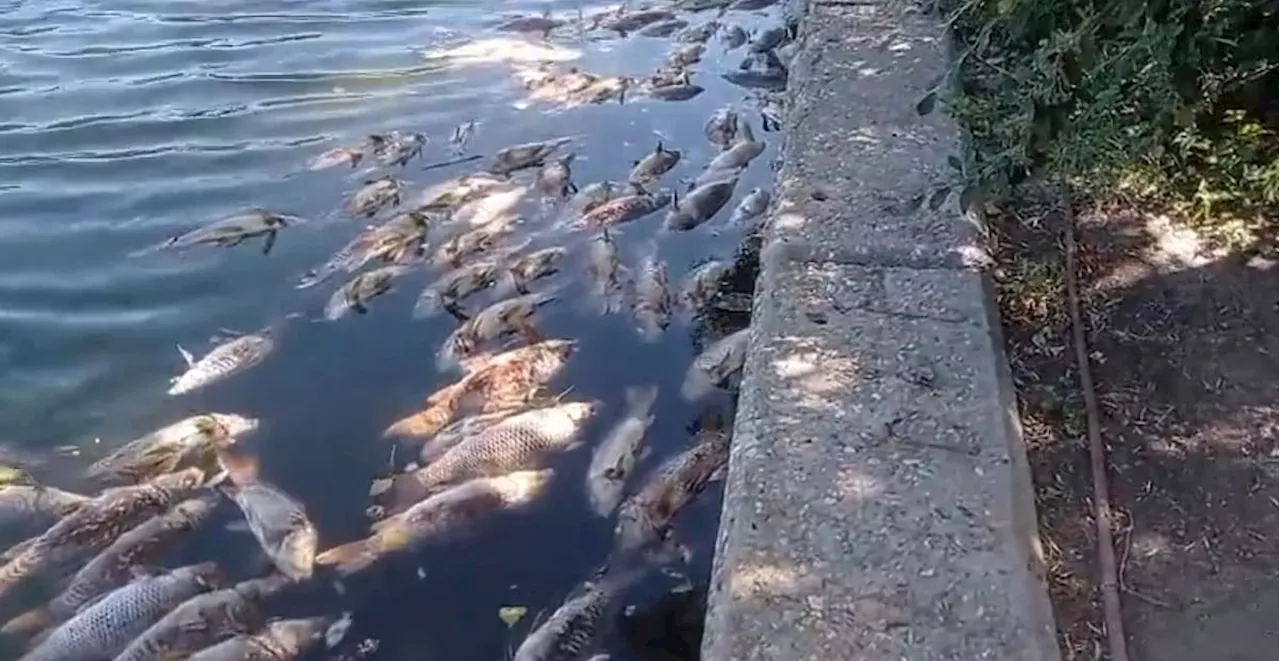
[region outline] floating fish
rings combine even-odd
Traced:
[[[785,26],[775,26],[756,33],[748,47],[751,52],[760,53],[772,50],[783,44],[790,39],[789,32]]]
[[[620,7],[619,11],[601,21],[597,27],[618,32],[624,38],[628,33],[637,31],[653,23],[670,20],[676,16],[668,10],[651,9],[627,11]]]
[[[640,576],[640,572],[606,573],[599,582],[587,582],[570,595],[562,605],[524,640],[512,657],[512,661],[575,661],[582,658],[599,644],[604,627],[610,622],[618,595]]]
[[[279,571],[292,580],[300,581],[312,577],[317,541],[317,530],[308,518],[302,504],[278,488],[259,479],[257,461],[250,457],[224,451],[219,451],[219,457],[232,485],[222,487],[223,491],[242,511],[249,529]]]
[[[716,341],[709,346],[695,359],[688,369],[681,390],[682,396],[688,401],[696,401],[707,394],[731,375],[740,371],[743,367],[749,342],[748,329],[743,329]]]
[[[101,550],[138,523],[188,497],[203,485],[207,475],[199,469],[193,467],[159,476],[149,482],[138,485],[110,488],[66,515],[32,542],[27,543],[21,552],[14,554],[0,570],[0,596],[27,577],[48,570],[64,569],[68,563]]]
[[[507,268],[515,288],[521,294],[529,293],[528,285],[537,280],[557,273],[559,264],[567,253],[567,249],[560,247],[550,247],[529,253],[518,258]]]
[[[300,221],[298,217],[281,214],[258,208],[254,208],[234,214],[187,233],[170,238],[158,247],[183,249],[201,245],[213,245],[223,247],[234,247],[248,239],[260,236],[265,237],[262,253],[269,254],[274,245],[279,231]]]
[[[706,167],[706,171],[729,171],[743,168],[764,151],[766,144],[756,139],[749,124],[735,117],[736,136],[732,145],[727,149],[716,156]]]
[[[600,314],[612,314],[620,311],[625,297],[628,274],[621,265],[617,246],[607,232],[601,232],[594,237],[591,242],[587,272],[592,294],[598,303]]]
[[[729,6],[730,9],[740,11],[755,11],[768,8],[776,4],[779,0],[737,0]]]
[[[217,505],[217,495],[210,492],[181,502],[166,512],[157,515],[121,535],[74,575],[62,592],[49,602],[47,610],[53,622],[65,621],[100,596],[118,588],[127,582],[138,568],[153,566],[178,539],[208,519]]]
[[[632,184],[632,193],[612,198],[588,211],[579,220],[579,224],[588,229],[597,229],[604,230],[645,217],[665,207],[670,200],[669,196],[646,191],[637,184]]]
[[[366,180],[363,186],[354,193],[347,202],[347,211],[353,216],[358,217],[371,218],[389,204],[395,206],[400,204],[404,182],[392,176],[388,175],[382,177]]]
[[[730,51],[740,47],[748,41],[748,35],[739,25],[729,25],[722,30],[721,37],[721,41],[726,45],[726,51]]]
[[[435,265],[458,267],[465,258],[491,250],[502,236],[510,233],[518,219],[510,216],[501,216],[478,227],[455,235],[441,244],[432,259]]]
[[[94,661],[115,656],[132,640],[177,605],[196,594],[211,589],[219,578],[216,563],[207,562],[176,569],[168,573],[139,579],[108,594],[100,600],[87,606],[57,628],[41,643],[22,657],[22,661]]]
[[[379,151],[378,156],[383,165],[390,166],[403,166],[416,157],[420,157],[425,146],[428,141],[427,137],[421,133],[401,134],[393,131],[389,140],[386,140]]]
[[[0,532],[6,539],[10,539],[21,531],[46,528],[54,522],[72,513],[92,499],[86,496],[43,485],[0,485]]]
[[[268,623],[262,631],[249,635],[235,636],[187,657],[186,661],[295,661],[324,638],[324,633],[334,618],[326,616],[308,618],[276,620]]]
[[[663,148],[663,144],[660,140],[653,151],[642,159],[635,161],[634,166],[629,175],[628,181],[633,184],[640,185],[657,179],[675,167],[681,159],[682,155],[680,151]]]
[[[353,273],[375,259],[396,263],[406,263],[421,254],[432,220],[428,214],[419,209],[396,214],[384,223],[361,233],[337,254],[345,256],[339,263],[339,267]]]
[[[266,624],[266,617],[261,608],[262,601],[288,585],[290,579],[278,573],[266,577],[246,580],[227,588],[196,595],[184,601],[136,637],[115,657],[115,661],[153,661],[186,657],[229,636],[249,634]]]
[[[771,94],[764,97],[760,111],[762,122],[762,127],[765,132],[773,132],[781,130],[786,114],[786,107],[785,100],[779,94]]]
[[[416,300],[412,312],[413,318],[420,319],[429,317],[444,307],[456,305],[467,297],[493,286],[498,283],[503,269],[496,260],[487,260],[450,270],[425,288]]]
[[[690,231],[708,221],[718,213],[732,197],[737,181],[736,177],[701,185],[676,202],[664,220],[664,229],[674,231]]]
[[[742,228],[746,227],[751,231],[756,230],[756,220],[761,217],[768,208],[771,202],[771,195],[767,190],[758,187],[752,189],[739,203],[732,212],[729,221],[730,226]]]
[[[666,60],[666,66],[671,69],[676,70],[683,70],[701,61],[705,51],[705,46],[700,43],[695,43],[682,46],[670,52]]]
[[[174,470],[185,460],[194,460],[194,465],[204,468],[213,466],[213,451],[216,446],[234,443],[238,437],[256,430],[259,424],[257,419],[226,413],[209,413],[189,417],[169,425],[128,443],[90,465],[86,472],[92,478],[122,478],[134,484]]]
[[[512,416],[459,443],[427,466],[416,471],[395,476],[387,494],[391,503],[399,508],[439,492],[444,487],[477,477],[492,477],[516,471],[542,468],[549,455],[572,450],[580,445],[583,428],[599,407],[595,402],[565,402],[542,408],[534,409]]]
[[[646,256],[639,269],[635,285],[636,299],[633,308],[633,315],[643,339],[647,342],[654,342],[669,325],[674,305],[666,266],[653,254]]]
[[[608,201],[612,198],[615,186],[612,182],[606,181],[602,182],[595,182],[584,187],[570,200],[569,205],[570,209],[580,214],[585,214]]]
[[[687,26],[689,22],[677,18],[673,18],[653,23],[652,23],[641,29],[635,33],[641,36],[660,38],[667,37]]]
[[[489,172],[498,175],[507,175],[523,169],[541,166],[548,157],[557,150],[571,142],[572,138],[560,138],[553,140],[538,142],[524,143],[504,148],[496,154],[489,168]]]
[[[465,417],[449,425],[423,443],[419,451],[419,460],[423,465],[428,464],[442,456],[449,450],[464,440],[482,433],[486,429],[522,411],[518,409],[503,409]]]
[[[472,479],[415,503],[400,513],[375,523],[369,537],[337,546],[317,556],[317,564],[334,565],[338,573],[345,576],[363,570],[387,554],[417,548],[427,540],[437,541],[465,531],[480,517],[529,503],[541,493],[554,474],[550,469],[534,471],[518,471],[502,475]]]
[[[314,158],[308,165],[308,169],[312,171],[322,170],[341,165],[346,165],[353,169],[357,167],[362,160],[364,155],[363,150],[349,147],[340,146],[329,150]]]
[[[735,142],[737,135],[738,117],[735,111],[730,108],[722,108],[713,114],[704,127],[704,133],[708,141],[722,150],[728,149]]]
[[[656,99],[666,101],[682,101],[691,99],[704,92],[705,88],[692,83],[689,74],[686,70],[673,82],[651,86],[648,91],[649,96]]]
[[[557,300],[553,293],[539,292],[500,301],[482,310],[449,335],[438,357],[437,366],[443,371],[461,359],[473,356],[481,342],[496,340],[511,333],[519,333],[532,340],[540,339],[531,321],[538,308]]]
[[[622,420],[615,425],[594,452],[586,476],[587,495],[593,509],[600,517],[608,517],[618,505],[627,481],[644,452],[643,439],[655,419],[651,412],[657,397],[657,388],[652,386],[644,388],[627,388],[626,393],[626,411]]]
[[[742,87],[753,88],[759,88],[776,91],[781,91],[785,89],[789,76],[789,70],[772,50],[749,55],[739,66],[738,70],[724,73],[722,77],[732,83]]]
[[[168,395],[182,395],[238,374],[260,363],[274,348],[275,344],[272,331],[268,329],[257,333],[242,335],[218,345],[198,360],[189,352],[179,345],[178,349],[187,367],[186,371],[172,380],[172,384],[168,391]]]
[[[417,196],[414,201],[416,208],[422,211],[444,211],[456,208],[485,194],[495,188],[508,186],[510,182],[506,178],[487,172],[475,172],[459,176],[429,187]]]
[[[453,145],[456,153],[461,153],[465,151],[466,147],[470,140],[474,135],[477,124],[474,120],[468,120],[455,127],[449,139],[449,143]]]
[[[713,20],[694,26],[688,27],[675,36],[675,40],[679,42],[701,44],[706,42],[720,30],[721,24],[717,21]]]
[[[497,26],[497,30],[508,32],[533,33],[541,33],[545,38],[553,30],[564,25],[564,21],[551,18],[549,10],[541,16],[523,16],[510,19]]]
[[[687,276],[681,289],[680,298],[685,309],[691,312],[697,312],[706,306],[720,291],[723,280],[731,272],[731,266],[726,262],[719,260],[709,260],[692,270]]]
[[[357,275],[332,295],[325,307],[324,316],[326,320],[335,321],[345,316],[349,310],[361,315],[368,314],[368,304],[374,299],[391,291],[394,280],[412,271],[415,266],[403,264],[392,264]]]
[[[573,152],[563,155],[557,159],[543,165],[537,173],[536,184],[539,190],[546,196],[562,199],[576,192],[577,188],[572,181],[571,164],[576,156]]]

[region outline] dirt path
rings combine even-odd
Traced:
[[[1081,295],[1109,460],[1116,552],[1121,568],[1122,600],[1130,657],[1136,661],[1248,661],[1273,657],[1277,646],[1277,376],[1276,329],[1277,271],[1274,263],[1239,255],[1212,254],[1189,233],[1132,211],[1083,213],[1078,219]],[[993,224],[999,269],[996,276],[1010,358],[1036,484],[1040,522],[1065,661],[1107,658],[1101,620],[1084,410],[1076,374],[1064,290],[1061,216],[1034,210],[1008,214]]]

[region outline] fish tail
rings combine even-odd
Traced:
[[[314,562],[318,565],[334,565],[340,574],[347,575],[363,570],[377,560],[378,555],[370,537],[339,545],[317,555]]]
[[[627,416],[632,418],[641,419],[647,418],[656,400],[658,391],[656,386],[646,386],[644,387],[628,387],[625,392],[627,411]]]
[[[691,366],[688,371],[681,387],[681,394],[684,399],[691,402],[700,399],[715,389],[715,384],[710,375],[705,371],[695,366]]]
[[[27,638],[37,635],[55,623],[51,612],[43,606],[34,608],[13,618],[0,627],[0,634],[16,637]]]
[[[215,447],[216,456],[219,464],[226,473],[232,484],[238,486],[244,486],[257,482],[259,466],[256,458],[236,452],[229,447]]]
[[[10,588],[16,585],[29,575],[38,567],[40,559],[46,550],[43,544],[38,542],[29,546],[0,568],[0,597],[4,596]]]

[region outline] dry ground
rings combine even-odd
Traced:
[[[1277,352],[1277,274],[1275,263],[1247,253],[1228,254],[1201,246],[1194,236],[1149,215],[1125,209],[1077,210],[1080,292],[1108,456],[1115,545],[1121,572],[1121,595],[1130,657],[1137,661],[1246,661],[1275,658],[1277,646]],[[1075,366],[1065,294],[1062,215],[1031,208],[1005,213],[991,222],[998,265],[996,277],[1006,336],[1036,488],[1042,538],[1050,567],[1050,583],[1065,661],[1107,658],[1102,625],[1084,407]]]

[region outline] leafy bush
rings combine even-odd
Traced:
[[[1019,182],[1035,175],[1065,180],[1102,199],[1111,195],[1174,206],[1186,217],[1220,228],[1244,224],[1251,231],[1275,226],[1277,195],[1277,2],[1226,0],[1103,1],[1099,0],[941,0],[957,40],[956,86],[945,104],[970,135],[971,152],[965,160],[965,179],[987,199],[1006,197]]]

